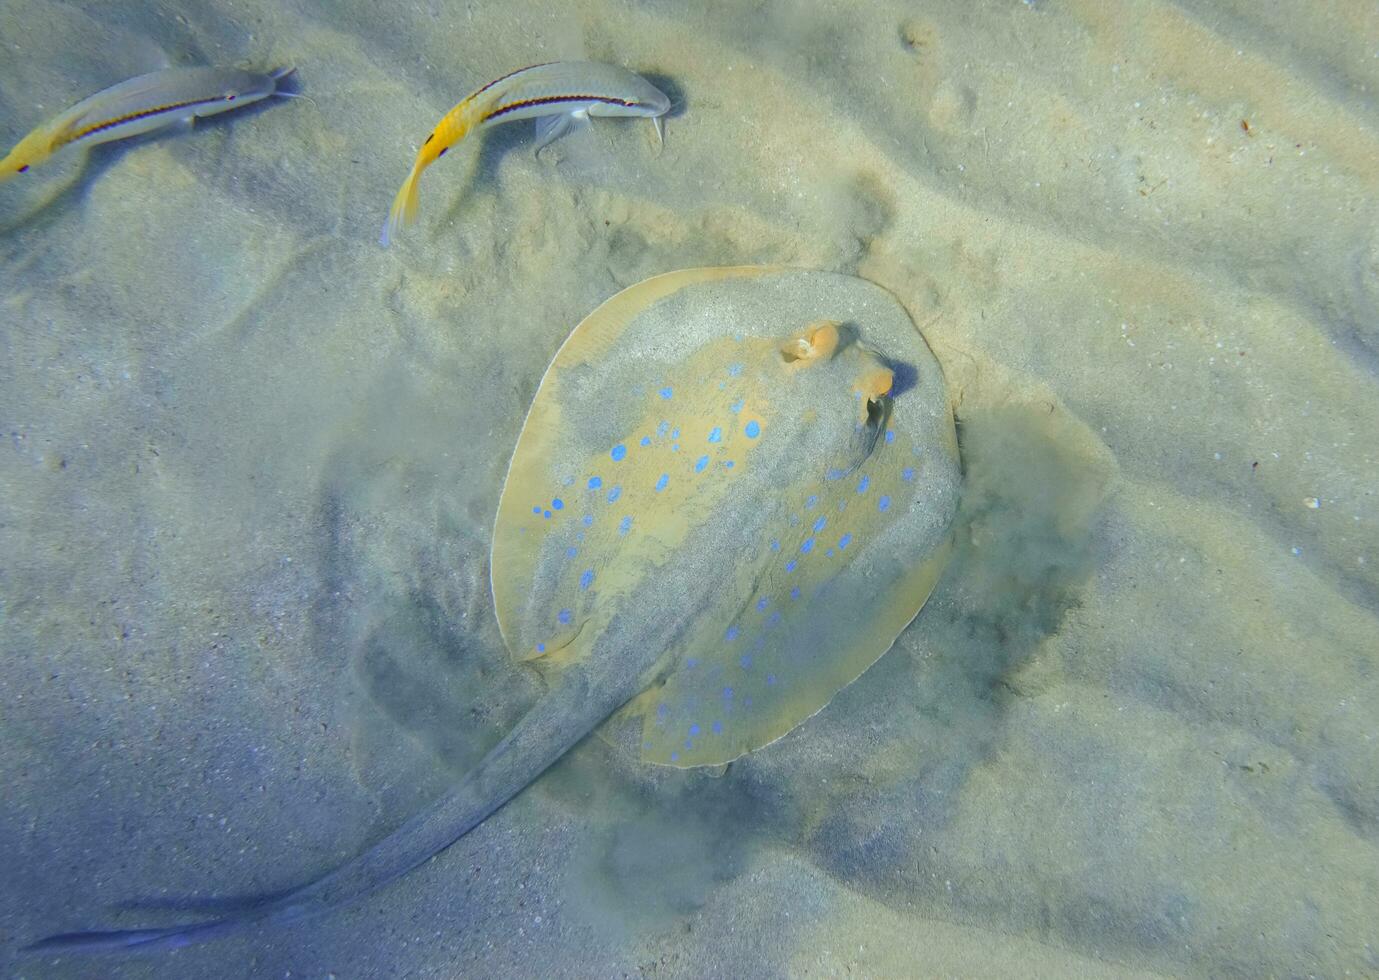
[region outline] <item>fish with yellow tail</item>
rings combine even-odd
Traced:
[[[90,146],[155,131],[172,125],[240,108],[274,95],[291,95],[278,90],[279,83],[296,69],[287,67],[266,74],[216,67],[167,68],[127,80],[88,97],[30,132],[0,162],[0,182],[28,172],[68,146]]]
[[[484,85],[447,112],[423,142],[410,172],[396,196],[379,240],[386,247],[403,227],[415,221],[418,205],[417,183],[421,173],[470,132],[485,126],[535,117],[538,151],[590,117],[634,117],[651,119],[659,140],[662,136],[662,118],[672,106],[668,97],[644,78],[618,66],[593,62],[554,62],[523,68]]]

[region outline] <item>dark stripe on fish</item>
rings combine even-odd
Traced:
[[[471,100],[499,83],[513,77],[514,76],[533,69],[543,67],[554,63],[541,63],[534,65],[528,66],[508,73],[488,83],[475,92],[469,97]]]
[[[224,94],[212,97],[185,101],[138,111],[88,128],[70,137],[67,143],[74,143],[86,137],[124,124],[164,113],[177,111],[202,105],[214,104],[228,99]]]
[[[596,102],[627,107],[633,107],[637,103],[617,98],[585,94],[575,95],[551,96],[521,101],[507,105],[484,116],[481,122],[487,122],[509,112],[519,109],[532,106],[570,102]]]

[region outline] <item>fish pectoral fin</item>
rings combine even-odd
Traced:
[[[533,154],[539,156],[540,151],[549,144],[569,133],[577,124],[588,125],[588,114],[583,110],[538,117],[535,119],[537,144]]]

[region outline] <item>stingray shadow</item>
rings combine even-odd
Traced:
[[[918,371],[911,363],[889,360],[885,362],[893,373],[891,394],[893,398],[898,398],[914,388],[918,381]]]
[[[718,885],[752,867],[754,853],[793,846],[836,880],[897,907],[940,895],[948,871],[939,845],[956,818],[963,785],[1000,746],[1002,719],[1013,699],[1024,697],[1019,671],[1060,628],[1079,600],[1100,557],[1097,530],[1110,471],[1103,447],[1076,420],[1041,405],[1017,405],[968,414],[958,421],[966,479],[949,565],[928,604],[890,651],[816,715],[779,741],[732,764],[719,779],[712,770],[669,771],[635,764],[635,747],[572,753],[554,767],[543,784],[582,812],[588,831],[573,897],[606,921],[662,926],[704,904]],[[915,385],[913,376],[897,372],[901,383]]]
[[[1062,628],[1068,614],[1078,606],[1105,546],[1098,533],[1112,468],[1105,450],[1085,426],[1045,405],[1010,405],[968,414],[957,421],[964,466],[964,496],[954,525],[952,558],[928,603],[891,650],[817,718],[819,731],[801,730],[799,738],[821,738],[856,751],[838,751],[850,767],[826,775],[827,786],[819,799],[795,799],[789,789],[774,789],[777,818],[793,819],[811,855],[837,879],[896,905],[923,898],[943,901],[943,883],[951,874],[940,846],[956,818],[963,785],[1002,746],[1002,720],[1011,704],[1034,693],[1026,689],[1021,670]],[[852,773],[862,758],[869,777],[859,783]]]

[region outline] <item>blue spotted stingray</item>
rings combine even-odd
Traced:
[[[560,348],[542,381],[513,454],[499,506],[492,549],[492,586],[500,630],[513,655],[544,668],[550,690],[454,790],[359,857],[310,884],[201,922],[171,927],[55,936],[34,946],[45,951],[102,950],[181,945],[268,921],[314,914],[367,893],[441,851],[486,818],[590,732],[614,715],[637,726],[643,759],[679,768],[723,764],[784,735],[819,709],[886,651],[924,604],[942,568],[961,481],[952,416],[939,367],[904,309],[887,292],[860,279],[836,274],[767,268],[690,269],[655,277],[616,294],[581,323]]]

